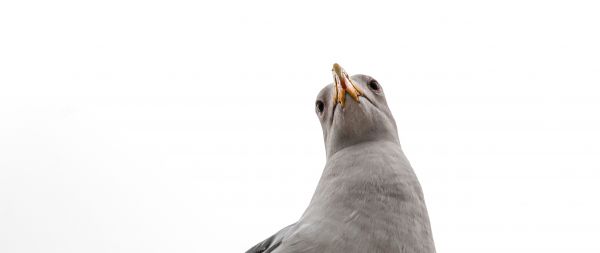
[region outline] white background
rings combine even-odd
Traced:
[[[402,145],[423,185],[438,252],[600,252],[600,160],[600,9],[596,1],[480,1],[356,2],[212,1],[7,1],[0,2],[0,252],[242,252],[300,217],[308,203],[322,171],[325,159],[321,130],[313,109],[315,96],[324,85],[331,82],[331,63],[338,62],[351,74],[372,74],[383,86],[399,127]]]

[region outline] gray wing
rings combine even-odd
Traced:
[[[282,241],[288,233],[296,224],[297,223],[294,223],[282,229],[270,237],[254,246],[254,247],[250,248],[246,253],[269,253],[276,249],[276,248],[280,246]]]

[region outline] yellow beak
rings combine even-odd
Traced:
[[[358,87],[350,78],[343,68],[338,64],[334,62],[332,71],[334,80],[335,89],[334,100],[342,105],[342,108],[345,104],[345,96],[346,92],[358,103],[360,103],[359,96],[361,96],[361,92]]]

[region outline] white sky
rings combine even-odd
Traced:
[[[331,64],[338,61],[350,73],[372,74],[383,86],[396,119],[404,149],[423,185],[438,252],[599,252],[600,194],[600,9],[597,1],[519,1],[499,1],[337,2],[231,1],[6,1],[0,2],[0,252],[241,252],[299,218],[308,203],[322,171],[325,159],[321,130],[313,109],[315,96],[324,85],[331,82]]]

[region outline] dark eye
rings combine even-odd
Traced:
[[[381,90],[381,86],[379,84],[376,80],[371,80],[368,84],[369,88],[373,90],[374,91],[379,91]]]
[[[316,101],[316,109],[318,113],[322,113],[324,110],[324,104],[323,102],[319,100],[320,101]]]

